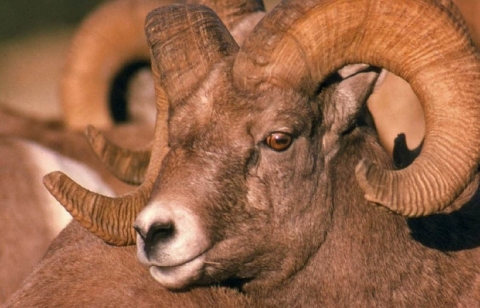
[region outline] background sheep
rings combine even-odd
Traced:
[[[54,214],[59,211],[58,203],[46,192],[42,183],[42,178],[46,172],[55,170],[59,168],[67,170],[88,187],[104,189],[94,183],[109,183],[101,185],[112,187],[108,192],[113,196],[122,194],[131,190],[132,186],[121,181],[106,168],[92,150],[84,134],[67,130],[59,123],[47,123],[0,111],[0,140],[11,138],[12,142],[0,142],[1,153],[0,173],[5,178],[1,181],[0,192],[0,211],[1,231],[5,240],[1,242],[0,252],[0,264],[2,271],[0,278],[0,304],[4,301],[28,274],[43,255],[52,240],[66,224],[59,225]],[[104,133],[125,146],[145,146],[151,139],[150,127],[143,129],[138,126],[125,125],[114,127]],[[100,145],[96,147],[100,152],[104,148]],[[29,146],[19,146],[25,143]]]
[[[55,199],[45,191],[41,180],[45,173],[60,169],[74,174],[75,178],[91,189],[103,191],[105,194],[113,196],[113,192],[98,176],[94,171],[80,163],[33,143],[10,138],[0,137],[0,181],[1,185],[0,190],[0,232],[2,236],[0,243],[0,262],[2,270],[0,272],[0,304],[4,302],[20,285],[46,251],[50,243],[71,220],[70,214],[59,207]]]

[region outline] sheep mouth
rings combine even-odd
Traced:
[[[150,270],[151,276],[158,282],[167,289],[176,290],[184,289],[201,278],[204,272],[205,260],[205,252],[195,257],[179,264],[166,266],[156,265],[151,265]]]

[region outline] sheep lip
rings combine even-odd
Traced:
[[[205,252],[195,257],[186,261],[175,265],[169,266],[152,265],[150,268],[150,273],[153,278],[165,287],[172,290],[185,288],[187,286],[191,283],[199,279],[203,272],[205,256]]]
[[[204,257],[203,257],[205,253],[201,253],[201,254],[189,259],[176,264],[170,265],[152,264],[152,266],[165,270],[173,269],[185,266],[187,266],[191,263],[200,258],[204,259]]]

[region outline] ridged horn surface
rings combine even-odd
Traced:
[[[85,134],[93,150],[108,170],[118,178],[124,182],[133,185],[140,185],[145,180],[145,176],[147,171],[151,156],[151,150],[150,148],[143,150],[131,150],[123,148],[111,142],[100,132],[92,126],[88,126],[85,132]]]
[[[67,127],[77,130],[84,130],[87,125],[93,125],[100,129],[110,128],[113,124],[108,105],[109,87],[116,73],[128,62],[141,59],[149,60],[149,50],[144,38],[144,20],[149,11],[162,4],[171,3],[171,1],[151,0],[122,0],[118,1],[109,1],[86,18],[74,35],[68,54],[60,87],[62,106]]]
[[[146,30],[148,42],[152,50],[152,56],[161,75],[160,81],[168,96],[170,104],[175,104],[191,94],[205,77],[209,74],[213,65],[225,57],[238,51],[238,46],[226,28],[218,22],[218,18],[214,11],[205,6],[191,4],[189,5],[177,4],[153,10],[147,17]]]
[[[460,22],[442,5],[424,0],[323,0],[319,1],[284,1],[265,16],[249,37],[238,54],[234,67],[234,80],[237,87],[253,91],[261,89],[263,85],[273,84],[294,89],[310,96],[314,95],[317,85],[332,72],[347,64],[366,63],[385,68],[408,81],[421,102],[425,112],[427,130],[422,153],[410,166],[400,171],[384,170],[374,165],[366,159],[362,160],[356,168],[356,175],[367,200],[377,203],[399,214],[412,217],[428,215],[444,209],[463,191],[477,169],[480,152],[480,74],[479,57],[465,31],[464,24]]]
[[[150,193],[144,187],[132,194],[117,198],[112,198],[89,191],[80,186],[67,176],[61,172],[57,171],[49,174],[44,177],[44,184],[49,191],[82,226],[109,244],[121,246],[135,243],[135,233],[131,227],[136,217],[136,215],[147,201]],[[112,211],[112,207],[115,207],[115,211]],[[96,217],[103,217],[100,220]]]

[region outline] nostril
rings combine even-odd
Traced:
[[[169,222],[170,223],[161,223],[153,224],[150,228],[144,240],[145,242],[145,250],[148,256],[150,251],[154,246],[163,244],[173,238],[175,231],[174,224]]]
[[[145,243],[146,238],[146,234],[139,226],[135,225],[133,227],[134,229],[137,233],[142,239]]]

